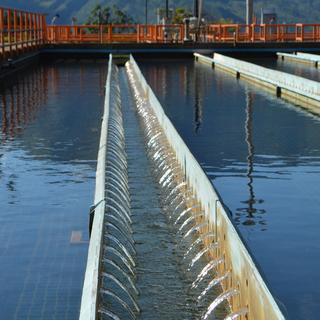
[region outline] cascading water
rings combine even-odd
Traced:
[[[101,264],[100,281],[100,303],[98,312],[101,319],[136,319],[140,311],[137,301],[139,293],[135,285],[136,269],[134,241],[132,235],[130,204],[130,199],[128,181],[128,170],[125,146],[125,140],[121,106],[121,100],[119,82],[119,73],[117,67],[113,65],[110,93],[111,100],[110,103],[108,129],[108,142],[106,154],[106,176],[105,187],[106,193],[105,218],[103,242],[104,244]]]
[[[223,270],[224,260],[219,254],[219,245],[211,226],[206,219],[200,204],[185,178],[184,173],[156,117],[148,106],[148,101],[143,95],[128,64],[126,70],[113,66],[111,86],[111,98],[109,114],[107,154],[106,159],[105,212],[100,281],[98,315],[102,319],[236,319],[246,314],[244,309],[232,314],[228,304],[228,299],[237,294],[236,290],[223,292],[223,285],[230,275],[229,270]]]
[[[223,292],[223,283],[228,277],[229,271],[224,269],[224,275],[218,267],[224,264],[223,257],[211,258],[218,255],[219,243],[215,241],[214,232],[210,228],[210,224],[206,220],[199,204],[192,190],[188,186],[181,166],[178,162],[157,119],[148,103],[129,63],[126,66],[136,103],[141,125],[144,132],[147,152],[153,166],[156,179],[159,183],[162,201],[170,226],[176,234],[177,243],[176,254],[180,260],[181,272],[185,275],[190,297],[190,308],[198,311],[194,313],[194,318],[206,318],[219,319],[227,318],[232,315],[228,303],[228,298],[236,294],[236,290],[232,291],[232,295],[227,292]]]
[[[224,206],[199,166],[174,129],[131,57],[125,68],[110,67],[112,71],[108,76],[105,110],[101,131],[108,134],[101,136],[97,175],[96,206],[100,205],[94,219],[92,235],[95,241],[90,241],[88,265],[86,276],[81,314],[81,320],[94,319],[97,311],[100,319],[139,319],[143,320],[178,319],[211,319],[240,320],[256,318],[271,308],[278,319],[281,314],[266,287],[236,231],[229,220]],[[247,302],[247,291],[258,293],[257,297]],[[258,304],[262,311],[253,309],[249,303]],[[100,184],[105,180],[105,190]],[[94,294],[97,287],[99,298]]]

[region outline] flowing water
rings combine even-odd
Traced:
[[[0,135],[0,198],[1,202],[0,221],[0,319],[58,319],[74,319],[78,318],[88,245],[88,212],[93,200],[96,160],[100,130],[99,125],[103,107],[106,72],[106,63],[57,61],[51,64],[41,64],[25,71],[20,71],[16,80],[1,82],[0,101],[1,130]]]
[[[320,166],[320,123],[319,119],[259,88],[219,70],[213,70],[205,65],[196,64],[191,60],[169,60],[163,61],[146,60],[138,62],[142,70],[176,128],[206,172],[232,213],[233,220],[261,268],[277,301],[288,319],[317,319],[320,311],[320,275],[318,271],[320,267],[319,198],[320,182],[319,178]]]
[[[219,276],[216,267],[223,259],[210,263],[207,254],[217,249],[219,245],[209,236],[198,235],[195,228],[208,228],[208,224],[203,226],[203,214],[186,182],[178,179],[182,172],[164,135],[139,88],[139,84],[133,76],[130,67],[118,69],[113,66],[111,93],[112,100],[110,105],[106,169],[106,202],[105,225],[102,267],[100,286],[99,315],[101,319],[200,319],[204,318],[223,319],[230,314],[226,298],[212,305],[223,294],[221,286],[224,278]],[[122,184],[126,192],[122,199],[113,190],[115,180]],[[111,175],[114,179],[110,180],[111,168],[116,166],[122,168]],[[208,286],[215,278],[215,284]],[[191,245],[198,250],[190,250]],[[113,206],[108,205],[113,201]],[[193,285],[196,280],[198,285]]]

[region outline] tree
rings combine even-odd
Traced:
[[[114,5],[110,8],[111,7],[107,6],[96,5],[92,10],[86,22],[86,24],[91,25],[108,24],[112,23],[117,24],[129,24],[134,23],[134,19],[129,15],[123,11],[119,9],[120,8],[115,5]]]
[[[172,22],[174,24],[182,24],[184,19],[192,16],[191,12],[186,10],[185,8],[176,8],[174,14]]]
[[[134,19],[129,15],[126,13],[122,11],[115,5],[113,5],[112,10],[112,23],[117,24],[132,24],[134,23]]]
[[[220,18],[217,23],[222,24],[234,24],[233,20],[230,18]]]

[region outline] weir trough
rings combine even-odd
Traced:
[[[212,301],[201,308],[205,307],[199,319],[212,319],[214,312],[225,301],[229,306],[224,316],[218,319],[262,320],[285,319],[231,220],[220,198],[204,172],[166,115],[161,105],[142,74],[132,55],[125,68],[133,96],[134,102],[146,145],[145,149],[158,181],[160,191],[165,190],[163,199],[168,217],[184,245],[188,244],[183,258],[188,264],[188,271],[193,280],[190,290],[198,287],[205,277],[213,277],[196,300],[201,301],[204,295]],[[106,239],[112,240],[116,244],[120,241],[105,228],[109,218],[108,204],[115,196],[120,202],[126,198],[126,203],[131,199],[110,189],[110,182],[127,179],[127,165],[124,154],[118,156],[114,153],[115,147],[120,153],[124,144],[122,131],[127,129],[122,127],[121,100],[117,84],[118,68],[112,64],[112,56],[110,56],[104,113],[101,130],[101,138],[98,158],[95,203],[91,210],[93,219],[87,266],[81,303],[80,320],[87,320],[104,318],[121,319],[110,309],[104,307],[113,305],[104,305],[103,294],[105,293],[129,312],[130,318],[139,319],[139,297],[135,295],[130,303],[125,302],[124,298],[105,288],[110,281],[119,286],[123,285],[123,293],[129,294],[126,289],[135,289],[135,278],[130,275],[131,268],[127,269],[127,274],[111,261],[107,266],[105,253],[107,246]],[[135,245],[131,240],[130,205],[122,207],[125,217],[111,212],[123,227],[123,231],[127,230],[128,235],[122,232],[123,237],[130,240],[125,244],[131,247]],[[119,179],[112,176],[112,180],[108,179],[110,160],[117,157],[124,172],[118,172]],[[111,266],[116,266],[128,281],[120,283],[110,271]],[[194,266],[205,258],[206,263],[199,274],[193,274]],[[131,261],[130,251],[123,248],[116,253]],[[207,295],[208,291],[218,284],[220,289],[215,296]],[[120,147],[116,146],[114,138],[120,139]],[[132,259],[132,273],[134,273],[135,263]],[[182,205],[181,210],[177,210],[179,201]],[[126,190],[124,183],[120,189]],[[186,238],[193,242],[185,242]],[[193,258],[188,263],[189,256]],[[124,207],[128,209],[128,215]]]
[[[195,53],[195,60],[209,65],[213,68],[217,67],[218,68],[233,74],[238,78],[244,79],[272,91],[279,97],[281,97],[302,107],[313,114],[320,115],[320,83],[315,81],[283,72],[259,66],[255,64],[247,62],[216,53],[212,58]]]
[[[106,86],[104,110],[101,127],[101,132],[98,156],[97,161],[96,180],[95,189],[94,204],[91,208],[90,213],[90,218],[92,218],[92,226],[90,232],[90,239],[85,278],[84,282],[81,302],[80,319],[83,320],[92,320],[96,319],[98,307],[98,300],[97,302],[99,283],[99,277],[102,249],[102,242],[105,208],[105,171],[107,142],[108,138],[107,136],[110,104],[111,75],[112,71],[112,57],[110,54]]]
[[[303,63],[315,66],[317,68],[318,68],[320,60],[320,56],[315,54],[311,54],[299,52],[296,52],[291,54],[287,53],[277,52],[277,56],[283,60],[287,60],[292,61]]]

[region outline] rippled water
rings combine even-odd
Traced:
[[[213,70],[203,65],[195,65],[192,60],[178,61],[149,61],[139,61],[144,74],[162,103],[167,113],[219,192],[232,213],[233,219],[261,268],[270,287],[288,319],[317,319],[320,311],[320,235],[319,231],[320,221],[319,211],[320,165],[320,123],[319,119],[253,85],[249,84],[219,70]]]
[[[57,61],[51,64],[42,64],[20,73],[16,80],[7,81],[0,91],[1,128],[0,139],[0,199],[1,203],[0,220],[0,319],[74,319],[78,317],[88,244],[88,211],[93,199],[96,159],[99,136],[99,127],[103,101],[106,67],[105,63]]]

